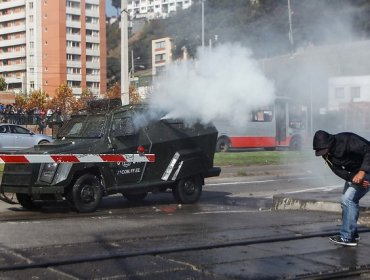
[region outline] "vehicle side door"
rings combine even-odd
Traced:
[[[5,125],[0,125],[0,151],[9,151],[14,150],[14,137],[11,136],[10,130],[8,125],[4,124]]]
[[[118,112],[113,115],[112,123],[109,136],[111,141],[112,148],[114,153],[119,154],[133,154],[137,153],[137,149],[139,145],[139,138],[140,130],[136,129],[131,115],[126,112]],[[142,174],[144,171],[145,163],[137,162],[139,163],[125,162],[120,162],[116,163],[110,163],[110,170],[112,174],[115,179],[117,185],[124,185],[128,183],[138,182],[142,179]]]
[[[14,148],[18,150],[28,148],[33,146],[34,144],[35,139],[34,138],[34,134],[32,133],[27,129],[20,126],[15,125],[11,125],[9,126],[10,128],[11,134],[15,136],[14,143]]]

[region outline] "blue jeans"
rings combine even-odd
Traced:
[[[352,240],[356,232],[357,234],[357,222],[359,215],[359,202],[362,197],[369,191],[370,187],[364,188],[365,187],[355,185],[350,182],[346,182],[344,186],[341,204],[342,210],[342,224],[340,232],[341,237],[346,240]],[[370,180],[370,176],[368,174],[365,176],[365,180]]]

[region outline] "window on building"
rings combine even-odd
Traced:
[[[100,83],[98,82],[87,82],[86,84],[88,88],[97,89],[99,89]]]
[[[99,9],[99,5],[86,3],[86,10],[94,11],[98,11]]]
[[[66,5],[67,7],[74,8],[80,8],[80,4],[79,2],[71,1],[67,0]]]
[[[79,48],[80,46],[80,42],[76,41],[73,41],[67,40],[67,47],[74,48]]]
[[[69,21],[80,21],[80,16],[78,15],[71,14],[67,14],[66,16],[66,20]]]
[[[89,62],[95,62],[95,63],[100,61],[100,57],[98,56],[92,56],[88,55],[87,57],[86,55],[86,61]]]
[[[99,31],[97,30],[91,30],[87,29],[86,32],[86,36],[97,37],[99,37]]]
[[[156,75],[158,75],[162,73],[166,70],[165,66],[156,66],[155,69]]]
[[[81,74],[81,68],[73,67],[67,67],[67,73],[70,74]]]
[[[70,61],[79,61],[81,60],[81,56],[80,55],[72,54],[67,54],[67,60]]]
[[[93,69],[87,68],[86,70],[86,74],[89,75],[99,75],[100,73],[99,69]]]
[[[85,20],[86,20],[86,23],[97,24],[99,23],[99,18],[97,17],[91,17],[87,16]]]
[[[99,44],[97,43],[88,43],[90,42],[86,43],[86,49],[95,50],[99,50]]]
[[[165,60],[165,54],[156,54],[155,57],[155,62],[164,62]]]
[[[80,30],[79,28],[67,27],[66,32],[67,34],[74,35],[80,35]]]
[[[165,41],[158,41],[160,42],[155,42],[155,49],[160,49],[165,48]]]
[[[68,86],[72,88],[77,88],[81,87],[81,81],[69,81],[71,80],[67,81]]]
[[[351,87],[350,90],[351,97],[352,99],[355,98],[360,98],[361,96],[361,88],[359,87]]]
[[[343,99],[345,98],[345,94],[344,87],[339,87],[335,88],[335,98],[338,99]]]

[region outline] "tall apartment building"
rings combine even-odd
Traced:
[[[106,92],[106,40],[105,17],[105,0],[0,0],[0,76],[4,76],[10,90],[26,92],[40,89],[45,91],[53,97],[58,86],[63,83],[67,83],[73,90],[74,95],[78,97],[84,89],[89,89],[96,95]]]
[[[168,17],[171,13],[182,9],[186,9],[190,7],[195,0],[128,0],[128,11],[131,18],[146,18],[150,19],[157,18],[164,18]]]

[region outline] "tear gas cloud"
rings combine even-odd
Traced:
[[[191,124],[197,121],[207,124],[219,118],[226,119],[241,124],[245,123],[252,109],[270,104],[274,98],[274,84],[264,76],[256,61],[252,57],[252,52],[248,49],[237,44],[224,44],[213,49],[199,50],[198,61],[184,61],[171,65],[156,81],[150,100],[151,107],[168,112],[166,118],[180,118]]]

